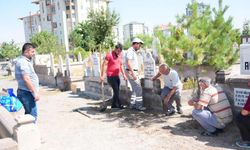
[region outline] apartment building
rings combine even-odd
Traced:
[[[32,36],[33,35],[41,31],[41,24],[40,13],[38,12],[33,14],[29,13],[31,14],[28,16],[27,16],[20,18],[19,19],[23,21],[25,37],[25,41],[29,43]]]
[[[95,10],[100,9],[107,9],[107,6],[109,2],[108,0],[33,0],[32,3],[39,5],[40,19],[40,23],[41,31],[46,31],[51,32],[58,38],[58,42],[61,44],[65,45],[66,49],[68,49],[68,37],[70,33],[74,28],[77,24],[87,19],[88,14],[91,9]],[[27,31],[28,32],[26,28],[25,29],[25,35]]]
[[[131,22],[123,26],[123,38],[124,42],[129,41],[127,40],[132,40],[136,35],[141,34],[148,34],[148,27],[145,26],[144,23],[135,22]]]
[[[203,3],[197,3],[198,5],[197,12],[198,10],[198,15],[201,15],[204,10],[205,10],[208,5],[207,5]],[[191,15],[192,17],[192,10],[190,8],[186,7],[186,16],[190,17]],[[193,0],[192,1],[193,3]]]

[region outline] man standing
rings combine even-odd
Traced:
[[[140,110],[145,110],[145,107],[143,107],[142,92],[142,88],[140,82],[138,71],[139,70],[138,53],[137,53],[143,43],[143,41],[138,38],[134,38],[132,42],[132,47],[131,47],[127,50],[126,57],[126,74],[132,88],[132,99],[130,105],[131,108],[134,108]]]
[[[37,75],[34,70],[33,65],[32,59],[35,54],[35,47],[33,44],[29,43],[25,43],[22,48],[22,56],[19,57],[16,62],[15,69],[15,77],[18,83],[17,95],[18,99],[22,102],[23,105],[25,110],[25,114],[30,114],[35,118],[35,122],[37,119],[37,108],[36,103],[39,99],[40,97],[38,92],[39,88],[39,80]]]
[[[164,83],[164,87],[162,90],[161,95],[163,103],[163,109],[164,113],[168,116],[173,115],[175,112],[175,108],[173,105],[174,100],[175,100],[177,109],[177,112],[180,114],[184,113],[183,112],[181,108],[181,98],[182,84],[179,78],[179,76],[177,72],[169,67],[168,66],[167,64],[161,64],[159,67],[159,72],[152,78],[153,82],[155,80],[162,75],[163,77]]]
[[[189,106],[194,106],[194,110],[192,111],[192,115],[194,119],[198,121],[199,123],[206,131],[202,132],[201,135],[206,136],[215,136],[219,133],[224,131],[222,130],[226,125],[232,121],[232,111],[227,97],[223,90],[219,87],[215,87],[211,85],[210,84],[210,79],[206,77],[204,77],[199,79],[200,92],[200,96],[188,101]]]
[[[120,81],[119,74],[121,70],[121,72],[124,78],[125,81],[126,79],[122,63],[122,57],[121,53],[122,49],[123,49],[121,44],[117,44],[112,52],[108,53],[107,54],[104,61],[102,65],[102,71],[100,80],[103,82],[105,75],[104,71],[105,73],[106,71],[107,79],[108,83],[109,83],[113,90],[112,106],[110,107],[115,108],[123,108],[119,99],[119,95]]]

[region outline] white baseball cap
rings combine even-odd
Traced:
[[[141,39],[137,38],[134,38],[132,41],[132,43],[139,43],[144,44],[144,43]]]

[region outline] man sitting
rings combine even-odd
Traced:
[[[202,132],[201,135],[206,136],[215,136],[219,133],[224,131],[222,130],[226,125],[232,121],[232,111],[228,99],[223,90],[219,87],[215,87],[211,85],[210,84],[210,79],[206,77],[204,77],[199,79],[200,92],[200,96],[198,96],[198,97],[188,101],[189,106],[194,106],[194,110],[192,111],[192,115],[194,119],[198,121],[199,123],[206,131]]]

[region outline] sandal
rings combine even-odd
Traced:
[[[216,132],[212,132],[204,131],[200,134],[203,136],[211,136],[209,137],[217,136],[217,133]]]

